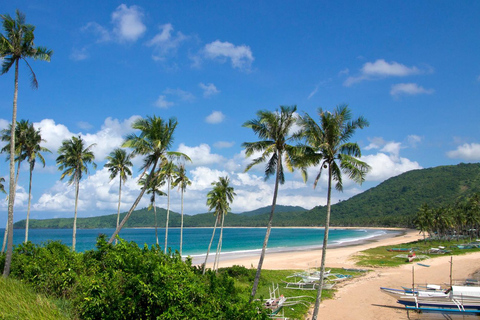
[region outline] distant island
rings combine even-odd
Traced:
[[[476,192],[480,192],[480,164],[462,164],[445,166],[410,171],[389,179],[374,187],[349,199],[333,205],[332,210],[331,226],[337,227],[348,226],[365,227],[369,226],[384,227],[412,227],[414,218],[420,206],[425,203],[432,207],[445,206]],[[307,226],[323,226],[327,207],[319,206],[309,210],[296,206],[288,206],[276,205],[273,225],[278,227]],[[270,210],[270,205],[256,210],[240,213],[229,213],[225,219],[225,227],[266,227]],[[85,229],[96,228],[116,228],[116,214],[77,219],[77,227]],[[124,227],[154,227],[154,213],[144,208],[134,212]],[[74,218],[58,218],[54,219],[30,219],[30,228],[72,228]],[[201,213],[193,215],[184,215],[184,227],[212,227],[215,219],[213,213]],[[180,213],[170,211],[169,227],[180,227]],[[157,211],[158,223],[160,227],[165,225],[166,210],[158,207]],[[14,223],[14,228],[25,228],[25,219]]]

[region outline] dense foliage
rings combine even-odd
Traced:
[[[389,179],[375,187],[344,201],[332,205],[331,226],[403,226],[413,227],[418,208],[424,204],[434,207],[446,206],[480,191],[480,163],[446,166],[410,171]],[[326,206],[321,206],[308,210],[298,207],[281,206],[277,205],[275,210],[276,218],[273,223],[274,226],[322,226],[325,220]],[[225,226],[254,227],[264,227],[268,221],[269,207],[265,207],[254,211],[237,214],[229,214],[225,221]],[[116,215],[78,219],[78,228],[115,228]],[[153,214],[145,208],[134,213],[125,227],[145,227],[154,225]],[[203,213],[184,217],[184,227],[212,227],[215,217],[210,213]],[[44,220],[31,220],[31,228],[71,228],[73,224],[73,219],[48,219]],[[174,227],[180,227],[180,217],[178,213],[171,212],[170,225]],[[159,223],[164,223],[166,214],[165,209],[160,209],[156,212],[160,217]],[[15,224],[16,229],[25,227],[25,221],[20,221]]]
[[[78,315],[82,319],[265,319],[265,313],[259,313],[259,304],[249,304],[234,285],[234,280],[226,272],[218,275],[210,271],[203,277],[200,271],[189,262],[183,262],[178,253],[164,254],[158,246],[139,248],[137,244],[120,240],[116,246],[107,244],[105,236],[99,236],[96,249],[78,254],[59,242],[49,242],[42,246],[34,245],[30,242],[16,247],[12,258],[11,276],[31,285],[37,290],[54,297],[67,299],[72,302]],[[0,266],[4,264],[4,256],[1,257]]]

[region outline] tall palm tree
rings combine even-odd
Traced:
[[[16,124],[15,129],[15,137],[14,150],[15,156],[14,158],[17,163],[17,169],[14,181],[14,190],[16,190],[18,182],[19,174],[20,169],[22,161],[26,158],[25,150],[26,138],[31,123],[27,120],[21,120]],[[1,153],[6,153],[10,154],[11,149],[10,147],[11,135],[11,131],[12,125],[10,124],[8,129],[1,130],[1,140],[8,143],[0,150]],[[8,219],[7,224],[4,233],[4,240],[2,250],[3,253],[6,244],[10,229]],[[15,197],[15,191],[12,196]],[[12,202],[14,204],[14,198]],[[8,196],[7,200],[10,198]]]
[[[157,172],[154,173],[154,177],[148,177],[148,174],[143,178],[138,183],[143,186],[148,180],[147,194],[151,194],[149,210],[153,208],[154,212],[155,236],[156,240],[156,244],[159,245],[158,236],[158,227],[156,209],[156,195],[163,196],[167,195],[160,188],[164,186],[166,180]]]
[[[153,177],[159,161],[163,161],[166,157],[173,158],[183,158],[189,160],[191,159],[184,153],[168,151],[173,143],[173,134],[177,125],[176,119],[172,118],[167,121],[155,116],[151,117],[139,118],[132,123],[132,128],[141,131],[138,135],[134,133],[128,135],[125,140],[122,146],[134,149],[131,154],[145,156],[143,165],[141,169],[143,170],[142,176],[150,169],[149,177]],[[115,238],[123,227],[140,201],[148,186],[148,180],[141,190],[139,195],[126,215],[110,238],[108,243],[112,243]]]
[[[5,229],[4,238],[4,239],[2,248],[0,252],[2,253],[4,252],[7,238],[8,230],[8,221]],[[4,186],[5,179],[2,177],[0,177],[0,192],[7,194],[6,193]]]
[[[51,56],[54,52],[44,47],[35,47],[34,42],[34,26],[25,22],[25,15],[17,9],[15,19],[7,14],[0,16],[5,34],[0,34],[0,58],[3,58],[2,63],[2,68],[0,75],[7,73],[15,64],[14,89],[11,133],[10,146],[10,172],[8,214],[8,226],[9,230],[13,230],[13,214],[15,187],[14,176],[14,154],[15,132],[17,109],[18,85],[18,68],[20,59],[25,62],[31,73],[31,83],[33,88],[38,88],[38,83],[34,72],[26,58],[32,58],[36,60],[50,61]],[[3,276],[7,277],[10,272],[11,261],[13,249],[13,232],[9,232],[8,239],[8,245]]]
[[[220,236],[218,242],[216,254],[214,263],[213,270],[218,270],[219,257],[221,252],[223,232],[224,218],[230,209],[230,205],[233,201],[234,197],[236,194],[233,187],[229,186],[230,181],[228,177],[219,177],[219,181],[211,183],[214,187],[207,195],[207,204],[209,211],[214,210],[214,214],[216,215],[215,224],[210,243],[208,248],[206,257],[205,262],[203,268],[203,274],[205,272],[208,256],[214,236],[218,220],[221,220],[221,231]]]
[[[178,168],[177,174],[175,179],[172,184],[172,187],[177,187],[178,185],[178,188],[181,192],[181,223],[180,244],[180,257],[182,254],[183,240],[184,208],[184,193],[186,189],[186,187],[192,184],[192,183],[189,179],[186,174],[185,165],[181,164]]]
[[[343,191],[342,172],[354,181],[360,184],[364,181],[366,173],[371,169],[366,163],[358,159],[361,155],[361,150],[357,143],[353,143],[349,141],[357,129],[361,129],[368,126],[367,120],[362,117],[352,120],[352,116],[351,112],[346,105],[336,107],[333,113],[318,109],[319,123],[317,124],[307,113],[300,119],[299,123],[303,129],[300,136],[304,138],[309,146],[315,152],[307,156],[311,165],[320,165],[320,169],[314,183],[315,188],[321,176],[322,169],[328,169],[327,204],[327,211],[322,252],[320,278],[314,312],[313,319],[317,319],[318,308],[321,301],[321,296],[324,280],[326,252],[327,247],[331,208],[331,198],[332,180],[336,181],[335,189],[339,191]]]
[[[68,181],[69,185],[75,184],[75,206],[72,243],[72,250],[75,251],[76,241],[76,231],[77,213],[79,189],[79,185],[84,173],[89,174],[88,166],[90,163],[95,170],[97,165],[93,162],[95,157],[91,149],[95,144],[85,147],[84,141],[80,136],[76,137],[74,136],[69,140],[64,140],[61,146],[58,150],[59,155],[56,160],[59,171],[63,171],[60,178],[62,181],[66,176],[70,177]]]
[[[165,245],[164,250],[165,254],[167,252],[168,242],[168,229],[169,223],[170,201],[170,192],[172,181],[176,176],[177,171],[177,167],[172,161],[168,161],[162,168],[160,171],[160,175],[163,181],[164,179],[167,183],[167,214],[166,218],[165,239]]]
[[[119,225],[120,211],[121,201],[122,181],[124,185],[129,176],[132,176],[132,173],[130,169],[133,165],[131,161],[132,157],[132,154],[127,154],[126,150],[119,148],[115,148],[106,158],[108,162],[104,165],[110,173],[110,180],[112,180],[119,176],[119,195],[117,213],[117,220],[116,227],[120,226]]]
[[[253,166],[267,161],[265,172],[265,181],[275,173],[275,185],[270,215],[264,240],[261,254],[251,294],[250,301],[254,298],[258,285],[267,246],[271,230],[278,191],[278,185],[285,182],[283,163],[285,163],[287,169],[292,172],[297,165],[297,160],[304,150],[302,146],[294,146],[289,144],[293,137],[290,132],[296,122],[295,112],[296,106],[291,107],[281,106],[280,112],[262,111],[257,112],[257,118],[246,122],[242,126],[251,128],[254,132],[261,140],[257,142],[246,142],[242,144],[246,151],[246,156],[249,157],[258,152],[260,156],[256,158],[246,167],[245,171],[250,170]],[[305,172],[302,168],[302,172],[305,178]]]
[[[29,164],[29,193],[27,215],[26,221],[25,238],[25,243],[28,242],[29,222],[30,211],[31,205],[31,197],[32,184],[33,172],[36,162],[37,157],[45,168],[45,160],[41,152],[47,152],[51,153],[50,150],[40,145],[43,142],[47,142],[41,136],[40,129],[36,130],[33,125],[33,123],[31,123],[28,130],[24,147],[24,154]]]

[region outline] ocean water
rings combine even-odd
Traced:
[[[272,228],[268,244],[268,251],[286,251],[303,250],[321,247],[323,242],[324,228]],[[262,249],[266,228],[224,228],[222,246],[222,253],[227,254],[243,255],[254,254]],[[213,228],[184,228],[183,235],[183,256],[199,257],[205,255],[212,235]],[[396,231],[364,229],[330,229],[328,246],[335,246],[348,245],[354,242],[361,241],[396,233]],[[50,240],[58,240],[71,247],[72,242],[72,229],[29,229],[29,240],[36,244],[41,244]],[[106,234],[108,239],[113,233],[115,229],[77,229],[76,250],[81,252],[95,248],[96,238],[101,234]],[[154,228],[143,229],[125,228],[120,233],[120,237],[128,241],[133,241],[142,247],[146,244],[150,246],[156,243]],[[169,228],[168,237],[168,246],[172,251],[179,250],[180,242],[180,228]],[[23,242],[25,235],[25,229],[14,229],[14,244],[19,244]],[[164,248],[165,240],[165,228],[158,228],[158,239],[160,247]],[[217,228],[211,251],[215,252],[221,228]],[[3,239],[4,229],[0,229],[0,234]]]

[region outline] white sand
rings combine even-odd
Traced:
[[[395,299],[379,291],[380,286],[398,288],[412,285],[412,265],[415,266],[415,283],[428,283],[441,284],[449,282],[450,268],[450,256],[442,256],[437,258],[421,261],[431,267],[423,267],[416,264],[411,264],[393,268],[378,268],[362,277],[346,282],[338,289],[335,299],[322,301],[319,313],[318,319],[327,319],[331,320],[340,319],[417,319],[418,315],[411,312],[409,314],[396,303]],[[327,249],[327,267],[354,267],[353,255],[360,251],[377,246],[395,245],[416,240],[420,238],[418,231],[411,230],[402,236],[383,239],[354,246]],[[305,269],[320,265],[321,257],[321,250],[313,250],[311,251],[272,253],[266,255],[263,267],[265,269]],[[453,257],[453,278],[460,279],[469,277],[480,268],[480,252]],[[249,268],[257,266],[259,255],[252,257],[245,257],[221,261],[220,266],[242,265]],[[430,315],[422,315],[422,319],[432,319]],[[440,314],[435,316],[443,318]]]

